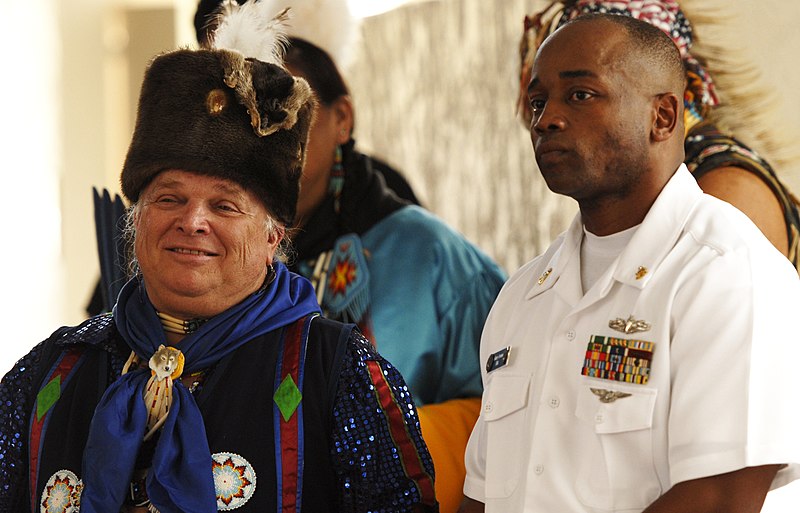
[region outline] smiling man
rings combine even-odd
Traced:
[[[800,354],[798,319],[793,311],[800,298],[800,283],[792,266],[739,210],[702,193],[683,163],[683,71],[678,49],[664,33],[644,22],[621,16],[594,15],[576,18],[552,34],[538,51],[527,93],[533,115],[530,130],[537,164],[551,191],[576,199],[580,211],[570,227],[548,250],[518,271],[505,286],[488,317],[481,344],[484,391],[481,415],[468,444],[464,512],[754,512],[759,511],[767,492],[800,476],[800,418],[794,405],[792,366]]]
[[[93,317],[76,327],[62,327],[18,362],[0,383],[0,512],[168,513],[261,512],[408,512],[437,511],[431,458],[422,439],[415,406],[400,372],[382,357],[356,327],[323,318],[311,283],[290,271],[280,259],[287,230],[294,220],[307,141],[316,103],[309,84],[283,67],[280,43],[287,11],[275,13],[263,2],[227,3],[217,30],[219,44],[199,50],[178,50],[155,56],[145,73],[133,137],[121,175],[122,191],[132,204],[127,220],[132,243],[135,273],[121,289],[112,313]]]

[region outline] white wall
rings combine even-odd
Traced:
[[[61,104],[59,97],[61,58],[58,48],[57,0],[47,0],[31,2],[7,2],[3,1],[2,11],[7,20],[0,34],[0,47],[4,48],[4,77],[0,84],[3,112],[0,124],[0,188],[4,197],[0,204],[0,233],[3,239],[0,255],[0,280],[4,297],[1,320],[6,332],[0,351],[0,368],[3,372],[34,343],[47,335],[66,318],[64,278],[66,266],[63,256],[62,214],[59,184],[62,171],[59,158],[62,142],[60,138]]]

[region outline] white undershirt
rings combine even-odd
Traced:
[[[609,267],[628,244],[639,226],[638,225],[607,236],[598,236],[589,232],[583,227],[583,236],[581,244],[581,283],[584,295]]]

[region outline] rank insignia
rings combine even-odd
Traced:
[[[548,268],[547,270],[542,273],[539,277],[537,281],[537,284],[541,286],[547,279],[552,272],[553,270],[552,268]]]
[[[509,359],[510,355],[511,346],[507,346],[507,347],[501,350],[490,355],[487,361],[486,366],[486,371],[490,372],[504,366],[508,364]]]
[[[638,340],[631,340],[594,335],[592,336],[587,348],[581,374],[590,377],[637,384],[646,384],[649,378],[655,344],[651,342]]]

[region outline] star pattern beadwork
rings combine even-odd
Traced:
[[[256,474],[251,464],[244,457],[231,453],[223,452],[212,455],[212,471],[217,499],[217,506],[219,511],[233,510],[245,504],[255,492],[256,486]]]
[[[334,273],[329,279],[328,286],[331,292],[335,295],[343,295],[346,293],[348,285],[355,281],[356,275],[356,268],[349,259],[338,260],[335,266]]]

